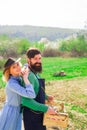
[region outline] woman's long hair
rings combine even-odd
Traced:
[[[10,67],[6,69],[3,75],[3,79],[6,83],[10,78]]]

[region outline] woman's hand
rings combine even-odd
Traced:
[[[29,72],[30,72],[28,67],[25,66],[22,68],[21,75],[25,83],[26,84],[30,84],[29,80],[28,79]]]

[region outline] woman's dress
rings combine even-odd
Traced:
[[[3,108],[0,113],[0,130],[21,130],[22,115],[20,111],[21,100],[21,96],[23,96],[27,98],[35,98],[35,94],[33,88],[31,84],[25,86],[25,88],[20,85],[20,78],[18,77],[14,77],[12,75],[8,82],[6,86],[6,101]]]

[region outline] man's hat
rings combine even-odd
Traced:
[[[4,65],[4,68],[3,75],[7,69],[8,68],[13,64],[19,62],[21,58],[19,58],[16,60],[11,57],[9,57],[7,61],[6,61]]]

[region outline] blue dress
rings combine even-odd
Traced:
[[[0,130],[21,130],[22,116],[22,114],[20,112],[21,96],[23,96],[27,98],[35,98],[35,93],[31,84],[25,86],[25,88],[20,85],[20,78],[18,77],[14,77],[12,75],[8,82],[6,86],[6,101],[3,108],[0,113]]]

